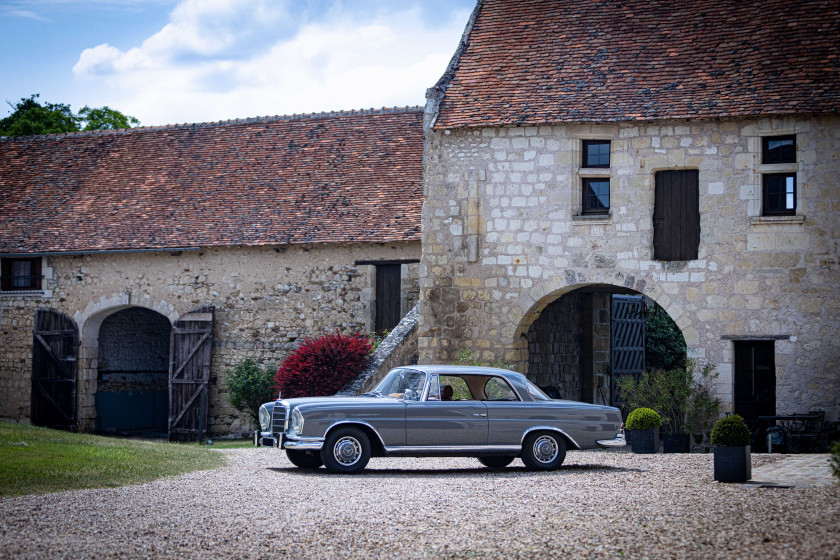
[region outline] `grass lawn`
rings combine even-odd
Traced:
[[[145,482],[159,478],[218,467],[225,463],[224,454],[214,452],[213,448],[222,446],[203,446],[121,439],[58,431],[29,425],[0,422],[0,497],[45,493],[74,489],[114,487]]]

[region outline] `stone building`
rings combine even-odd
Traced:
[[[247,419],[228,405],[223,372],[248,356],[275,368],[300,339],[336,329],[349,334],[391,328],[418,300],[422,150],[422,109],[400,109],[253,119],[204,124],[0,139],[0,256],[2,263],[0,314],[0,417],[102,432],[162,434],[173,421],[172,436],[193,438],[198,428],[219,436],[249,430]],[[199,427],[202,410],[207,410],[207,423]]]
[[[840,14],[834,1],[709,0],[687,3],[629,0],[609,3],[529,0],[479,0],[447,72],[428,93],[425,115],[423,245],[420,273],[420,362],[449,362],[465,347],[483,362],[504,361],[569,398],[611,403],[616,376],[634,370],[621,362],[630,343],[622,333],[643,315],[642,296],[659,304],[682,329],[690,357],[717,367],[717,391],[726,408],[748,416],[825,409],[827,419],[837,420],[840,412],[840,187]]]

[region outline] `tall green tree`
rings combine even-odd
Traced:
[[[134,117],[128,116],[108,107],[96,108],[84,107],[75,115],[68,104],[42,102],[38,102],[39,94],[34,94],[27,98],[23,98],[16,104],[9,103],[12,110],[10,115],[0,120],[0,136],[21,136],[76,132],[82,130],[105,130],[130,128],[139,124],[139,120]]]

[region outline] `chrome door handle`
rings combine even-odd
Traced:
[[[481,413],[474,413],[473,416],[478,417],[487,417],[487,414]]]

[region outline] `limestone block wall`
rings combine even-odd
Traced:
[[[80,332],[78,399],[78,413],[82,429],[91,429],[95,415],[93,396],[96,391],[99,344],[97,335],[104,318],[119,310],[136,306],[154,310],[172,322],[192,309],[207,305],[215,306],[214,345],[212,360],[209,431],[219,435],[248,431],[248,420],[228,404],[224,372],[246,357],[254,358],[261,364],[275,368],[302,339],[336,329],[345,333],[370,332],[371,311],[361,292],[368,284],[365,267],[353,264],[358,260],[419,259],[420,243],[348,244],[280,247],[213,248],[199,251],[99,254],[49,257],[49,297],[0,294],[0,388],[0,417],[25,420],[30,412],[32,333],[35,309],[45,308],[63,312],[75,320]],[[416,279],[404,279],[405,285],[417,284]]]
[[[658,301],[682,329],[692,358],[715,364],[720,375],[717,390],[729,407],[733,399],[733,339],[775,339],[778,412],[796,412],[820,405],[835,420],[840,412],[839,370],[840,354],[840,218],[840,157],[840,118],[833,115],[800,118],[588,124],[426,131],[424,166],[423,254],[420,270],[420,362],[452,362],[459,348],[466,345],[485,360],[501,359],[525,371],[529,360],[528,330],[547,305],[577,288],[599,284],[628,288]],[[701,241],[697,260],[674,262],[654,261],[652,241],[655,172],[688,168],[699,172]],[[797,173],[797,216],[761,217],[761,175],[778,169],[761,163],[761,136],[796,134],[798,163],[787,165]],[[598,171],[610,181],[610,215],[593,217],[581,215],[581,146],[584,139],[611,140],[610,169]]]

